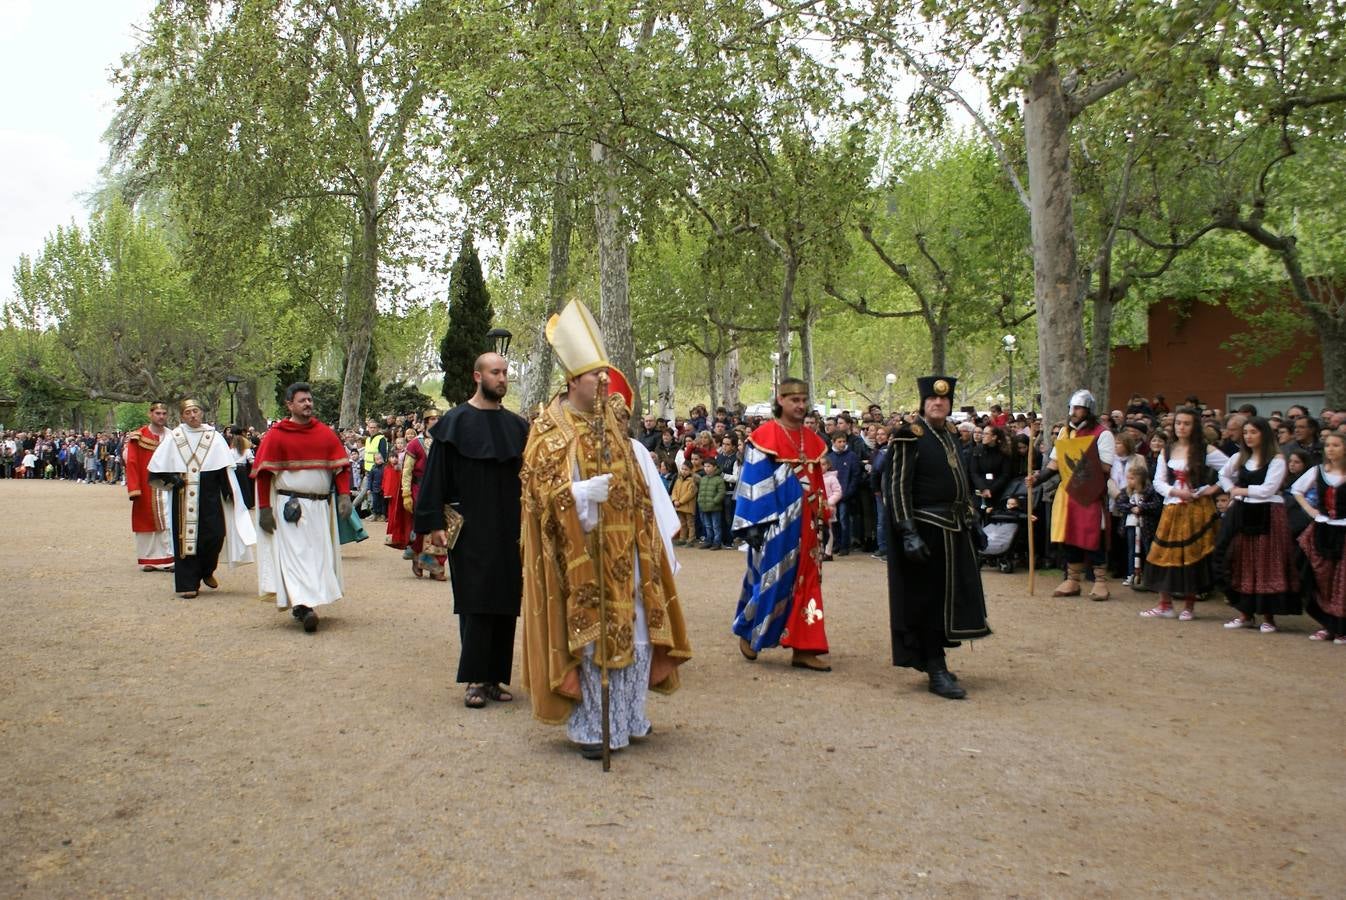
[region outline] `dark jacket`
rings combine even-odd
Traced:
[[[1151,485],[1143,492],[1139,506],[1139,513],[1142,543],[1147,545],[1153,538],[1162,512],[1163,498]],[[1119,523],[1124,523],[1133,505],[1130,494],[1124,491],[1112,500],[1111,510],[1113,515]]]
[[[992,502],[999,500],[1012,475],[1012,461],[996,447],[981,446],[980,451],[972,456],[970,479],[972,491],[977,492],[990,489]]]
[[[864,478],[863,466],[858,456],[848,448],[839,453],[834,450],[828,451],[827,456],[838,478],[842,491],[842,502],[848,502],[857,496]]]

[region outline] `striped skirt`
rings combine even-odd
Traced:
[[[1194,501],[1164,506],[1154,539],[1144,565],[1143,584],[1149,590],[1182,597],[1208,592],[1215,583],[1214,554],[1218,534],[1219,516],[1212,500],[1207,496]]]

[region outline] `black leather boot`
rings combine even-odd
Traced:
[[[947,669],[929,670],[929,691],[946,699],[959,700],[966,698],[966,692]]]

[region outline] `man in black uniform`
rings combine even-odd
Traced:
[[[414,531],[427,535],[430,543],[442,546],[446,541],[444,505],[450,505],[464,517],[461,531],[449,555],[455,612],[459,617],[461,646],[457,682],[467,684],[464,703],[470,708],[482,708],[488,699],[503,702],[514,699],[505,686],[510,680],[516,623],[521,608],[522,572],[520,549],[521,484],[519,474],[528,432],[526,420],[501,406],[508,387],[507,361],[497,353],[486,353],[477,358],[473,375],[477,388],[474,396],[448,413],[429,430],[432,441],[414,512]]]
[[[970,488],[959,457],[958,440],[949,421],[955,379],[943,376],[918,378],[922,414],[917,421],[899,426],[890,437],[886,505],[890,526],[888,557],[889,593],[893,664],[929,673],[929,691],[947,699],[963,699],[967,694],[946,666],[945,649],[965,640],[990,635],[976,551],[984,548],[986,539],[974,511]]]

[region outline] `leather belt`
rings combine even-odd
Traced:
[[[325,494],[307,493],[277,489],[278,495],[321,502],[329,499],[330,494]]]

